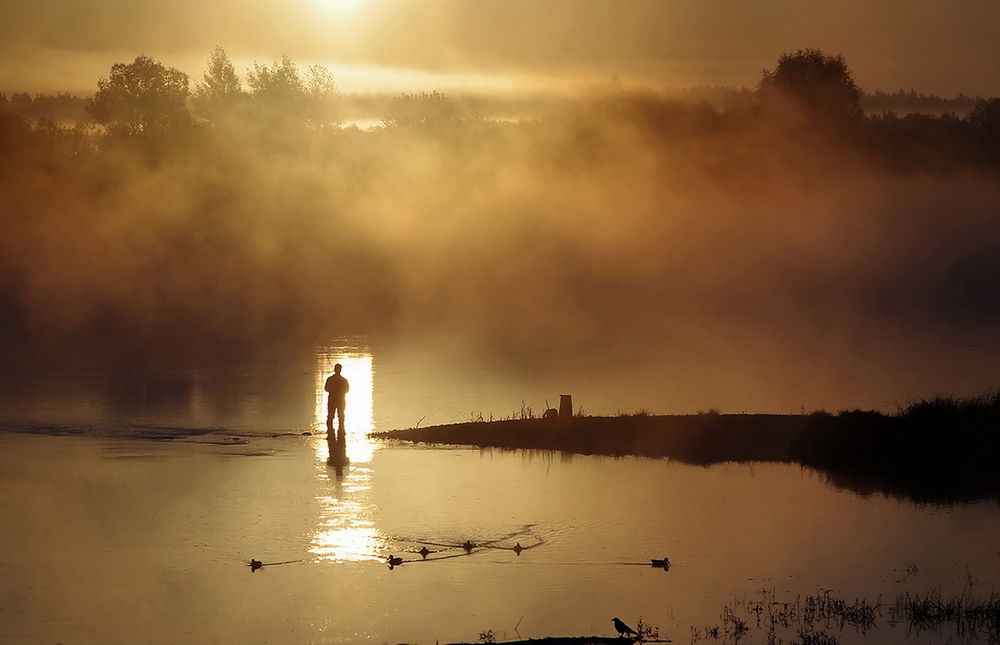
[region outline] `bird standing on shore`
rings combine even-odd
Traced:
[[[619,637],[624,637],[630,635],[639,636],[638,632],[637,632],[622,621],[618,617],[614,617],[612,620],[614,626],[618,633]]]

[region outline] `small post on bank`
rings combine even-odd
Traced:
[[[568,394],[561,394],[560,396],[559,419],[564,420],[568,420],[572,418],[573,414],[572,395]]]

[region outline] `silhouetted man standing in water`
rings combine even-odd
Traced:
[[[346,402],[346,395],[349,390],[349,385],[348,380],[341,375],[342,365],[338,363],[334,366],[334,374],[327,379],[325,386],[325,391],[329,392],[327,425],[328,431],[332,431],[332,423],[335,412],[339,421],[339,431],[342,437],[344,433],[344,413]]]

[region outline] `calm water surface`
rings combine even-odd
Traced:
[[[330,346],[288,365],[113,374],[103,370],[46,370],[43,376],[4,380],[0,393],[2,427],[0,447],[0,642],[472,642],[491,628],[499,639],[612,633],[610,618],[645,619],[676,642],[690,642],[690,627],[718,623],[723,605],[768,590],[788,598],[829,589],[838,595],[892,601],[902,591],[960,593],[988,597],[1000,581],[1000,513],[994,502],[942,507],[836,490],[815,472],[780,464],[689,466],[666,461],[393,445],[368,441],[367,431],[514,413],[523,401],[538,411],[566,390],[593,413],[639,408],[662,383],[621,384],[614,370],[593,364],[539,365],[527,375],[515,364],[438,365],[424,352],[379,355],[356,341]],[[339,470],[327,465],[322,383],[336,360],[350,380],[347,451],[351,464]],[[866,639],[846,631],[841,642],[939,642],[951,633],[908,635],[882,618],[879,633]],[[647,566],[649,559],[667,554],[674,565],[666,572]],[[250,557],[277,564],[250,573]],[[392,553],[405,561],[390,571],[384,559]],[[460,546],[467,540],[479,546],[467,554]],[[425,560],[416,552],[424,545],[433,552]]]

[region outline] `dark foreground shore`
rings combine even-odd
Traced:
[[[690,464],[707,465],[722,462],[772,461],[801,464],[825,473],[833,484],[863,493],[881,492],[922,501],[959,502],[992,497],[1000,502],[1000,471],[995,462],[1000,446],[1000,397],[963,400],[941,399],[918,403],[896,415],[865,411],[800,415],[746,414],[709,414],[657,416],[643,414],[612,417],[581,416],[558,420],[523,419],[461,423],[376,433],[374,437],[414,442],[514,449],[547,450],[594,455],[664,457]]]
[[[591,637],[546,637],[534,639],[529,639],[497,642],[498,645],[611,645],[636,642],[635,638],[626,638],[593,636]],[[672,642],[669,640],[654,640],[644,642]],[[453,645],[476,645],[472,643],[454,643]],[[487,642],[495,642],[497,641],[484,641]]]

